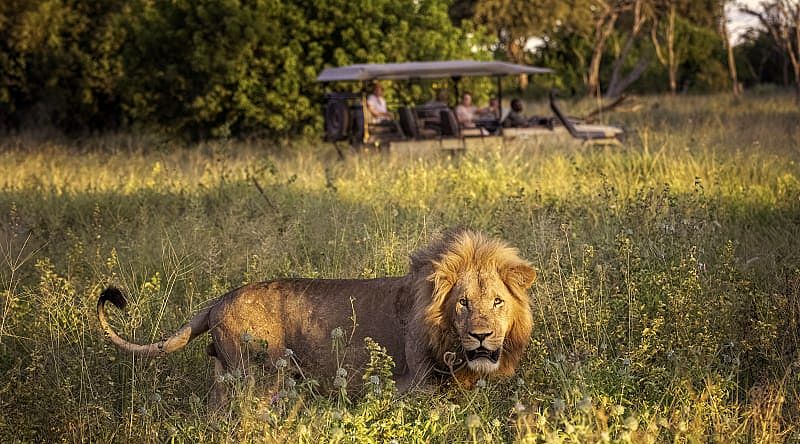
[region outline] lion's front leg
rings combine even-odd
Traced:
[[[403,393],[420,387],[425,384],[432,371],[433,367],[430,361],[420,352],[418,344],[411,338],[407,338],[405,345],[405,356],[406,360],[405,371],[398,376],[396,382],[396,386],[399,393]]]
[[[408,372],[398,376],[396,382],[396,388],[398,393],[402,394],[410,390],[413,383],[413,378]]]

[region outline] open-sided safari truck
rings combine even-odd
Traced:
[[[395,151],[461,150],[467,147],[467,139],[485,142],[499,142],[511,138],[542,137],[564,137],[593,142],[617,142],[625,136],[621,128],[605,125],[591,125],[566,115],[557,105],[554,91],[550,95],[550,106],[554,116],[531,119],[522,127],[504,128],[501,122],[504,115],[501,77],[505,76],[552,73],[551,69],[494,61],[477,61],[459,60],[453,61],[413,62],[381,64],[360,64],[325,69],[316,80],[320,82],[357,82],[361,84],[360,92],[345,92],[333,90],[325,94],[325,140],[333,143],[346,142],[353,146],[375,145]],[[374,81],[393,80],[452,79],[455,89],[455,97],[459,97],[459,82],[463,77],[495,77],[499,110],[495,115],[476,119],[474,128],[465,128],[460,125],[452,108],[443,103],[407,104],[397,108],[394,119],[371,123],[367,106],[367,85]]]

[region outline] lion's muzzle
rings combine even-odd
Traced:
[[[465,353],[468,361],[474,361],[483,358],[487,359],[493,363],[498,363],[500,356],[500,349],[490,350],[482,346],[481,346],[476,349],[466,351]]]
[[[464,354],[467,360],[468,367],[474,371],[484,375],[492,373],[498,370],[500,366],[499,362],[501,357],[503,340],[502,336],[497,335],[492,331],[487,329],[485,330],[473,330],[469,332],[463,342],[464,350]]]

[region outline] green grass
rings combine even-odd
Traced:
[[[184,148],[156,137],[108,136],[71,141],[31,134],[0,139],[0,441],[135,441],[442,442],[504,441],[541,442],[788,442],[800,440],[800,141],[800,115],[790,96],[642,98],[608,119],[635,129],[626,146],[604,148],[519,142],[497,150],[457,158],[397,159],[370,153],[339,162],[332,147],[308,141],[280,147],[264,141],[212,143]],[[307,381],[290,381],[284,369],[262,368],[254,383],[232,374],[224,380],[238,396],[225,413],[209,414],[205,403],[212,376],[204,352],[206,339],[198,339],[183,351],[161,359],[134,359],[117,351],[100,332],[93,313],[99,291],[110,282],[129,292],[132,306],[114,321],[125,338],[153,341],[174,330],[205,302],[242,283],[287,276],[364,277],[403,274],[410,254],[443,229],[466,225],[506,239],[539,269],[539,279],[531,292],[536,323],[529,350],[516,378],[466,392],[456,387],[398,397],[389,390],[358,394],[320,393]]]

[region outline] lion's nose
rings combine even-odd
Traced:
[[[470,332],[469,335],[475,338],[480,342],[482,343],[484,339],[492,335],[493,333],[494,332],[482,333],[478,333]]]

